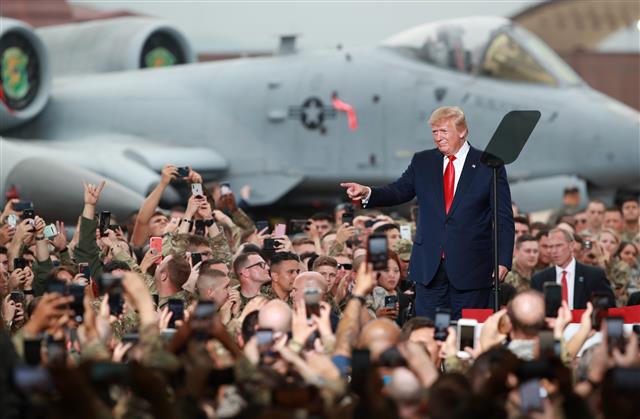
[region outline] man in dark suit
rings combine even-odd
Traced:
[[[549,282],[563,286],[562,299],[567,301],[570,309],[585,309],[587,302],[591,299],[591,295],[595,292],[606,294],[609,299],[609,307],[615,307],[615,298],[609,282],[602,269],[582,264],[576,261],[573,252],[573,234],[563,229],[557,228],[550,231],[548,235],[548,240],[550,248],[550,255],[553,266],[535,274],[531,280],[531,287],[543,292],[544,283]]]
[[[365,206],[370,207],[399,205],[417,196],[419,207],[416,235],[412,252],[409,271],[410,279],[416,283],[416,316],[434,317],[436,308],[451,308],[453,320],[460,317],[462,308],[490,308],[492,277],[492,170],[480,161],[481,151],[470,146],[466,139],[468,132],[464,114],[459,107],[442,107],[433,112],[429,120],[436,148],[416,153],[409,166],[399,179],[389,185],[371,188],[355,183],[342,183],[351,199],[361,199]],[[510,193],[505,170],[503,166],[498,172],[499,262],[499,279],[503,279],[511,266],[514,238],[514,225]]]

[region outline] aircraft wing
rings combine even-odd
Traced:
[[[103,179],[107,180],[108,186],[101,197],[100,206],[122,217],[137,209],[146,195],[160,180],[160,172],[164,164],[171,163],[181,166],[190,166],[207,177],[215,176],[227,170],[227,161],[212,150],[199,147],[182,147],[167,145],[132,136],[106,134],[65,141],[46,141],[0,138],[0,155],[2,188],[17,187],[22,199],[34,201],[39,206],[36,210],[46,216],[40,209],[55,208],[57,216],[62,212],[65,220],[74,220],[80,212],[83,191],[80,180],[97,184]],[[179,202],[178,192],[169,187],[162,198],[167,202]]]

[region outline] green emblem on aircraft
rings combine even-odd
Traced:
[[[147,68],[162,67],[172,66],[176,64],[176,57],[170,51],[163,47],[158,47],[151,50],[145,57],[145,65]]]
[[[2,82],[6,96],[15,100],[19,100],[25,97],[30,92],[30,86],[27,71],[29,63],[29,58],[19,47],[10,47],[2,54]]]

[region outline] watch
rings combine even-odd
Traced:
[[[44,235],[38,236],[37,234],[36,237],[35,237],[37,241],[41,241],[45,239]]]
[[[366,305],[366,298],[362,296],[356,295],[352,295],[351,299],[354,299],[360,301],[360,302],[363,306]]]

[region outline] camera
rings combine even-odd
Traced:
[[[188,166],[183,166],[185,167],[177,167],[178,177],[183,178],[185,178],[189,176],[190,170]]]

